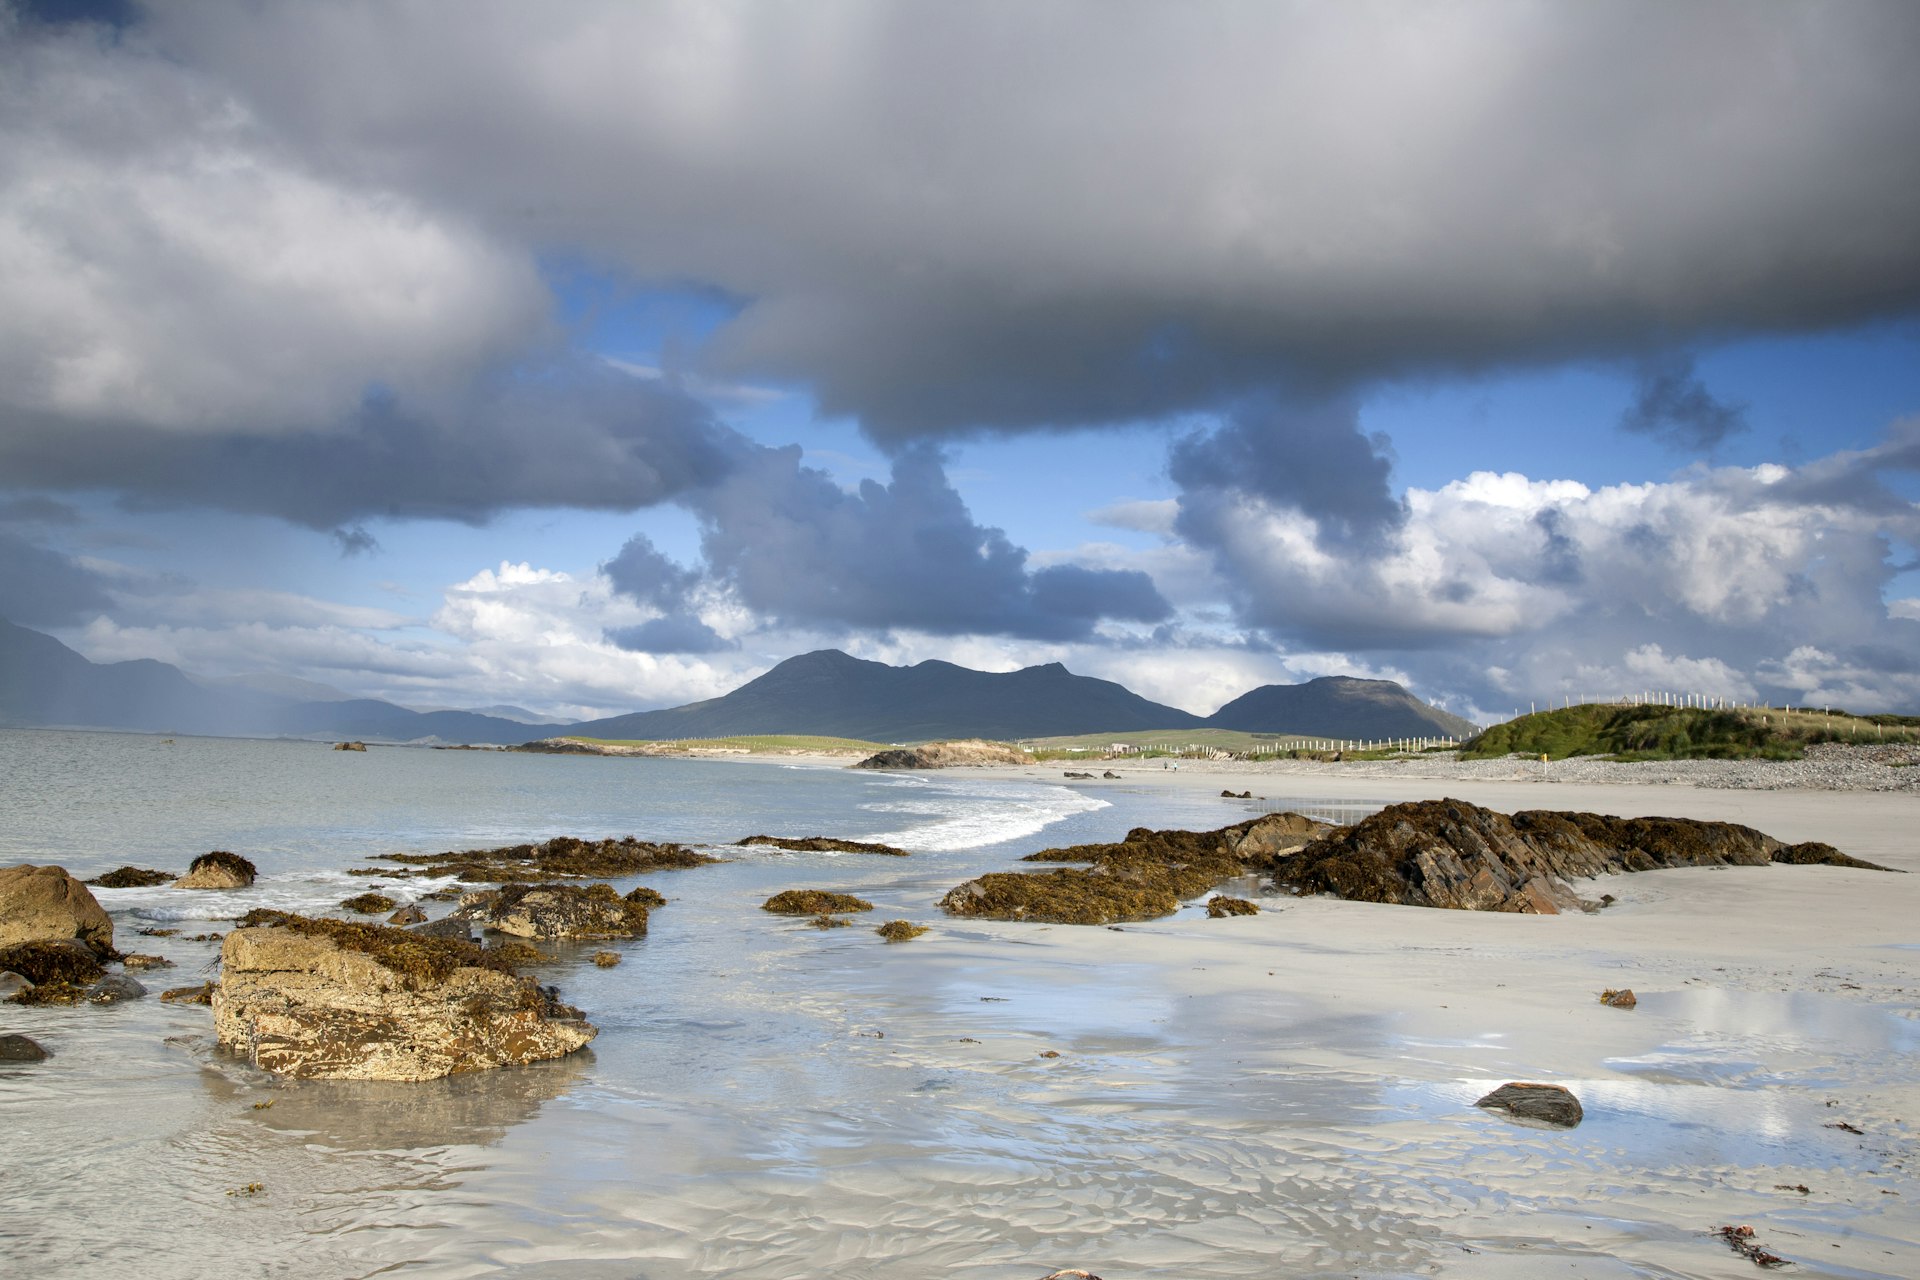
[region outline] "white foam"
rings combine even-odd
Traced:
[[[1062,787],[1012,784],[915,779],[928,792],[911,800],[867,803],[860,807],[871,812],[921,816],[930,820],[865,838],[934,853],[978,848],[1029,837],[1070,816],[1109,807],[1109,802]]]

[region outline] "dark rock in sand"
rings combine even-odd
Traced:
[[[50,1052],[29,1037],[19,1034],[0,1035],[0,1062],[15,1063],[25,1063],[45,1061],[52,1056]]]
[[[788,890],[770,897],[762,906],[762,910],[776,914],[817,916],[839,913],[871,911],[874,905],[853,895],[817,890]]]
[[[217,1038],[264,1070],[291,1077],[413,1081],[561,1056],[584,1046],[597,1032],[550,990],[516,974],[503,958],[472,945],[375,925],[259,912],[256,923],[229,933],[222,949],[222,976],[212,1000]]]
[[[1637,1007],[1637,998],[1634,992],[1630,989],[1607,989],[1602,992],[1599,999],[1602,1004],[1616,1008],[1631,1009]]]
[[[84,882],[91,886],[106,888],[134,888],[153,887],[170,883],[179,878],[178,873],[138,868],[127,865]]]
[[[0,869],[0,948],[16,944],[78,939],[100,957],[113,955],[113,923],[86,886],[60,867],[23,864]]]
[[[755,835],[735,842],[737,846],[769,846],[796,852],[846,852],[905,857],[910,855],[906,850],[889,845],[818,836],[795,838]]]
[[[1109,770],[1102,773],[1101,778],[1109,780],[1118,780],[1122,776],[1113,771]]]
[[[418,924],[425,922],[427,918],[426,913],[416,905],[408,904],[393,912],[387,919],[388,924],[398,926]]]
[[[1080,780],[1089,780],[1093,779],[1095,775],[1089,772],[1066,771],[1062,774],[1066,778]]]
[[[216,850],[199,856],[192,861],[187,875],[174,882],[174,887],[189,889],[214,890],[228,890],[249,887],[256,881],[257,869],[251,860],[224,850]]]
[[[1548,1084],[1514,1082],[1506,1084],[1481,1098],[1474,1104],[1479,1107],[1503,1111],[1516,1117],[1556,1126],[1571,1128],[1580,1124],[1585,1114],[1576,1096],[1564,1087]]]
[[[1221,895],[1207,901],[1207,917],[1216,919],[1229,917],[1258,915],[1259,911],[1257,904],[1245,899]]]
[[[612,938],[635,937],[646,934],[649,908],[645,901],[622,897],[611,885],[509,884],[498,890],[468,895],[452,915],[481,924],[484,928],[524,938]]]

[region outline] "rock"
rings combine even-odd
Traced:
[[[130,971],[173,967],[173,962],[162,956],[147,954],[126,954],[121,959],[123,968]]]
[[[1566,881],[1604,874],[1686,866],[1760,866],[1794,849],[1756,830],[1735,824],[1671,818],[1624,819],[1586,813],[1523,811],[1509,817],[1457,799],[1395,804],[1351,826],[1338,829],[1299,852],[1269,861],[1277,880],[1307,892],[1329,892],[1353,900],[1454,908],[1549,914],[1571,909],[1589,909]]]
[[[872,911],[873,904],[852,895],[818,890],[788,890],[774,895],[763,903],[762,910],[775,914],[816,916],[837,913]]]
[[[342,909],[358,914],[370,915],[393,911],[398,905],[395,899],[376,892],[367,892],[350,897],[339,904]]]
[[[23,942],[0,948],[0,970],[13,972],[37,987],[54,984],[87,984],[98,980],[104,973],[101,960],[87,944],[76,939],[69,938],[56,941]]]
[[[468,895],[451,915],[478,923],[485,928],[524,938],[618,938],[643,936],[647,931],[649,908],[644,901],[623,898],[608,884],[578,885],[557,884],[537,885],[511,884],[494,891]]]
[[[382,926],[279,915],[277,923],[234,930],[222,946],[222,977],[211,998],[218,1041],[244,1054],[259,1068],[289,1077],[414,1081],[561,1056],[588,1044],[597,1031],[554,995],[476,946]]]
[[[592,960],[597,967],[606,968],[616,967],[621,961],[621,956],[617,952],[603,950],[594,952]]]
[[[904,919],[888,921],[877,927],[875,931],[889,943],[904,942],[920,937],[929,931],[927,927],[918,925]]]
[[[90,886],[106,888],[133,888],[152,887],[169,883],[178,878],[177,873],[145,869],[127,865],[87,881]]]
[[[424,911],[416,905],[408,904],[393,912],[387,919],[388,924],[398,926],[419,924],[426,921],[427,917]]]
[[[1063,776],[1068,779],[1085,780],[1089,780],[1093,779],[1095,775],[1089,772],[1064,771]]]
[[[15,1001],[17,997],[31,991],[35,984],[19,974],[11,971],[0,971],[0,1002]]]
[[[0,948],[25,943],[79,939],[97,955],[103,957],[113,955],[113,922],[86,887],[59,866],[18,865],[0,869]],[[12,968],[0,962],[0,968]]]
[[[1581,1123],[1584,1113],[1578,1099],[1568,1090],[1558,1085],[1516,1082],[1506,1084],[1481,1098],[1474,1104],[1479,1107],[1504,1111],[1516,1117],[1571,1129]]]
[[[20,1063],[45,1061],[52,1056],[49,1051],[27,1036],[19,1034],[0,1035],[0,1062]]]
[[[332,749],[336,751],[359,752],[365,752],[367,748],[364,742],[356,741],[349,741],[335,744]]]
[[[795,852],[848,852],[903,857],[909,856],[908,851],[889,845],[817,836],[794,838],[754,835],[736,842],[736,846],[769,846]]]
[[[439,920],[415,925],[407,931],[418,936],[464,942],[472,942],[474,938],[473,930],[468,920],[451,917],[447,917]]]
[[[607,878],[714,864],[722,860],[673,844],[650,843],[629,837],[592,841],[563,835],[541,843],[428,854],[397,854],[380,856],[414,868],[386,873],[397,876],[454,876],[465,883],[526,883],[561,880]]]
[[[871,769],[927,769],[1000,765],[1022,765],[1034,763],[1032,757],[1024,751],[1003,744],[974,739],[931,743],[912,748],[883,751],[857,763],[852,767]]]
[[[1224,829],[1223,834],[1234,857],[1255,864],[1262,864],[1268,859],[1299,850],[1336,830],[1333,826],[1291,811],[1266,815],[1247,823]]]
[[[1628,1009],[1635,1008],[1637,1004],[1637,999],[1632,989],[1607,989],[1601,993],[1599,999],[1601,1003],[1610,1007]]]
[[[1102,772],[1101,778],[1109,780],[1117,780],[1122,776],[1113,771],[1109,770]]]
[[[211,890],[228,890],[249,887],[255,882],[257,870],[254,864],[244,857],[222,850],[216,850],[199,856],[192,861],[187,875],[173,883],[175,888]]]
[[[1216,919],[1237,916],[1250,916],[1259,914],[1259,907],[1249,900],[1222,895],[1210,899],[1207,904],[1207,917]]]
[[[112,975],[102,979],[86,989],[83,998],[90,1004],[110,1004],[143,997],[148,994],[148,989],[141,983],[129,977],[118,975]]]
[[[194,986],[187,986],[169,989],[162,992],[160,999],[162,1003],[173,1003],[195,1005],[210,1005],[215,983],[207,982]]]

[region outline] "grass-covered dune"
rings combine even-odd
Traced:
[[[1584,704],[1531,714],[1490,728],[1460,747],[1461,758],[1489,758],[1515,753],[1563,758],[1575,756],[1609,756],[1624,760],[1715,759],[1799,759],[1810,744],[1829,743],[1920,742],[1920,718],[1893,716],[1858,717],[1848,713],[1764,708],[1699,709],[1649,705]]]

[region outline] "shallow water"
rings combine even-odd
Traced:
[[[381,854],[619,833],[720,847],[747,834],[829,834],[905,845],[911,859],[724,848],[727,864],[643,877],[671,900],[614,969],[583,963],[592,947],[558,946],[543,974],[602,1029],[591,1049],[556,1062],[416,1085],[275,1081],[212,1047],[207,1010],[146,1000],[103,1009],[0,1009],[58,1056],[35,1068],[0,1068],[0,1272],[23,1275],[544,1277],[1036,1276],[1056,1267],[1093,1266],[1106,1276],[1424,1276],[1491,1235],[1509,1246],[1535,1221],[1560,1275],[1663,1276],[1670,1210],[1650,1203],[1706,1184],[1848,1179],[1871,1189],[1888,1153],[1820,1129],[1818,1086],[1832,1075],[1908,1072],[1915,1023],[1842,1001],[1686,991],[1643,996],[1642,1012],[1674,1034],[1579,1086],[1591,1119],[1571,1135],[1524,1129],[1469,1106],[1497,1081],[1459,1072],[1410,1081],[1405,1065],[1423,1054],[1389,1018],[1352,1015],[1289,988],[1192,1000],[1118,938],[1098,963],[1033,962],[1037,932],[940,920],[932,905],[952,884],[1043,846],[1115,838],[1134,825],[1214,827],[1274,806],[1103,785],[862,774],[834,768],[387,749],[341,754],[311,744],[0,731],[0,862],[56,861],[85,877],[125,863],[173,868],[213,846],[246,853],[264,874],[247,892],[101,891],[124,950],[160,951],[178,967],[142,977],[152,989],[200,980],[219,944],[138,936],[137,928],[225,929],[221,919],[256,905],[323,911],[371,882],[344,874]],[[845,888],[877,903],[862,927],[825,931],[759,913],[758,902],[783,887]],[[864,926],[899,915],[939,926],[927,940],[887,947]],[[1888,1270],[1801,1267],[1801,1275],[1904,1275]]]

